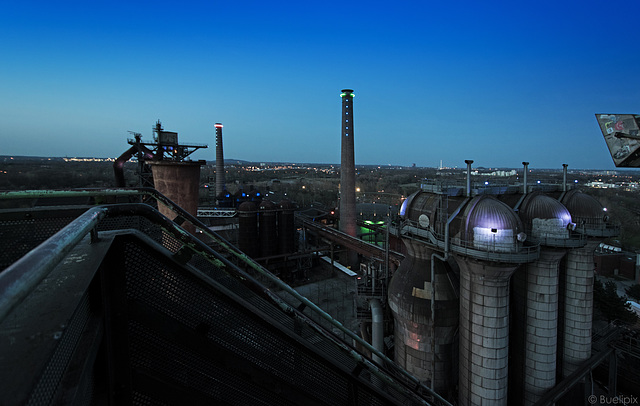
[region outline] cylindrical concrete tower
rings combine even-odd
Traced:
[[[340,202],[339,206],[340,214],[340,230],[345,233],[355,237],[357,232],[356,219],[355,169],[354,138],[353,105],[354,94],[352,89],[343,89],[341,94],[342,102],[341,147],[341,153]]]
[[[541,244],[539,259],[524,266],[513,278],[513,307],[512,318],[510,384],[509,405],[531,405],[537,402],[544,393],[554,387],[556,382],[556,371],[558,320],[559,263],[566,252],[566,248],[583,244],[583,240],[570,238],[568,227],[572,224],[569,211],[557,200],[538,192],[533,192],[525,198],[520,208],[519,213],[530,240]]]
[[[469,247],[467,255],[455,255],[460,271],[459,400],[459,405],[507,405],[509,338],[509,285],[510,277],[517,268],[517,264],[500,261],[519,251],[518,236],[522,231],[523,227],[521,222],[510,207],[494,198],[486,195],[480,195],[473,198],[465,208],[459,238],[464,246]],[[486,251],[486,260],[480,259],[480,255],[473,255],[476,250]]]
[[[152,170],[155,188],[161,193],[195,217],[197,212],[199,193],[200,168],[206,161],[181,162],[171,161],[149,161]],[[168,218],[172,219],[177,215],[160,203],[159,211]],[[195,226],[188,225],[184,228],[191,232],[195,232]]]
[[[403,238],[407,251],[407,255],[393,275],[389,286],[388,302],[394,318],[395,361],[406,370],[439,393],[446,396],[455,387],[457,367],[455,363],[457,348],[454,348],[459,319],[458,298],[447,268],[444,262],[434,259],[434,285],[431,280],[431,261],[434,251],[422,242],[407,238]],[[432,301],[432,289],[436,295]],[[432,302],[435,306],[433,313],[431,308]],[[435,314],[435,322],[431,317]]]
[[[222,130],[223,126],[220,122],[215,124],[216,138],[216,199],[223,195],[225,188],[225,180],[224,157],[223,151]]]
[[[619,235],[619,227],[609,223],[603,207],[596,199],[575,189],[566,193],[561,200],[569,211],[576,226],[576,231],[585,234],[588,240],[584,247],[569,250],[563,267],[561,296],[563,300],[563,324],[560,328],[560,342],[562,353],[561,365],[562,376],[566,377],[576,370],[581,363],[590,358],[592,333],[594,265],[593,252],[603,238]]]

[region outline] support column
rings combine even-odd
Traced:
[[[460,267],[460,322],[459,363],[460,367],[459,392],[459,404],[464,406],[469,405],[507,405],[509,338],[509,280],[516,268],[515,266],[505,267],[462,258],[457,260]]]
[[[558,337],[558,294],[559,262],[565,254],[565,250],[542,247],[538,260],[525,266],[523,270],[514,276],[514,304],[512,334],[513,342],[511,380],[511,404],[532,405],[540,399],[544,393],[555,386],[556,380],[557,347]]]
[[[567,254],[566,261],[566,269],[564,294],[564,318],[563,335],[560,340],[563,347],[562,372],[565,378],[577,369],[580,364],[591,357],[591,350],[593,307],[594,264],[593,253],[599,242],[598,240],[588,240],[587,244],[582,248],[570,250]]]

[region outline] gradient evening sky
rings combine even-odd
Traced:
[[[464,166],[464,159],[475,159],[474,166],[519,167],[524,159],[534,168],[574,168],[614,169],[594,113],[640,113],[640,0],[615,1],[353,1],[49,1],[7,1],[0,3],[0,155],[117,157],[127,149],[128,130],[141,132],[145,140],[152,140],[151,126],[160,118],[166,130],[178,132],[181,143],[207,143],[209,148],[193,154],[194,159],[215,160],[215,121],[224,123],[224,157],[256,161],[340,163],[340,89],[354,88],[355,164],[433,165]]]

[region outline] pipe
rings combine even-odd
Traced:
[[[527,161],[521,163],[524,165],[523,189],[523,195],[526,195],[528,191],[527,190],[527,184],[528,168],[529,162],[525,162]]]
[[[466,196],[469,197],[471,196],[471,164],[475,161],[471,160],[464,160],[467,165],[467,170],[466,189]]]
[[[373,299],[369,302],[371,310],[372,318],[372,345],[375,349],[381,353],[384,353],[384,320],[383,311],[380,303],[378,299]],[[373,360],[377,365],[382,366],[382,358],[375,353],[373,353],[372,356]]]
[[[385,266],[385,270],[384,279],[386,284],[388,285],[390,272],[389,265],[390,248],[389,229],[391,225],[391,220],[389,215],[386,220],[385,229]]]
[[[431,257],[431,304],[431,310],[432,330],[431,334],[432,366],[432,374],[435,374],[436,353],[435,348],[435,260],[436,258],[444,262],[448,260],[450,248],[450,224],[471,199],[470,194],[470,176],[468,176],[467,181],[467,196],[464,201],[460,204],[448,218],[445,227],[444,256],[441,256],[434,252]],[[470,166],[473,161],[466,160],[468,167],[468,174],[470,175]],[[433,387],[433,378],[432,376],[432,389]]]
[[[450,250],[450,237],[449,239],[450,233],[450,224],[453,220],[460,212],[464,206],[468,203],[471,198],[467,196],[465,199],[455,210],[448,218],[445,227],[445,233],[444,250],[445,258],[442,260],[446,261]]]
[[[153,152],[143,145],[139,143],[140,140],[138,136],[136,136],[136,144],[130,148],[119,157],[115,161],[113,165],[116,187],[125,187],[126,185],[124,174],[124,165],[135,153],[141,152],[146,160],[152,160],[154,157]]]
[[[431,380],[431,385],[432,389],[434,388],[435,374],[436,355],[435,334],[435,258],[439,259],[444,262],[446,262],[448,257],[448,253],[449,252],[445,251],[444,257],[437,254],[438,253],[433,253],[431,257],[431,287],[430,292],[431,296],[430,300],[431,314],[431,354],[432,352],[431,369],[432,373]]]

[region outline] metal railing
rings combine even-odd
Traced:
[[[583,247],[586,243],[587,234],[574,231],[568,231],[567,237],[559,237],[554,234],[546,233],[540,233],[534,234],[530,229],[526,231],[529,240],[543,246],[567,248],[576,248]]]
[[[576,232],[582,233],[589,237],[611,237],[620,235],[620,225],[602,222],[599,224],[585,224],[576,228]]]
[[[466,241],[459,238],[450,238],[450,246],[451,253],[472,257],[478,259],[510,263],[523,263],[535,261],[539,256],[540,248],[539,244],[528,245],[518,242],[506,245],[502,244],[498,245],[486,244],[482,246],[473,244],[473,242]],[[404,220],[399,226],[399,231],[401,235],[409,235],[418,237],[439,250],[444,251],[446,246],[445,236],[440,234],[429,228],[421,227],[417,221],[409,220]]]
[[[487,183],[481,182],[471,182],[471,196],[484,194],[497,195],[522,193],[523,184],[517,184],[509,183],[505,180],[485,174],[479,174],[483,179],[488,178],[496,179]],[[421,182],[420,187],[423,191],[454,196],[463,196],[466,192],[466,180],[427,180]],[[529,184],[527,188],[529,192],[538,190],[545,192],[557,192],[563,190],[562,180],[554,181],[545,180],[545,183],[539,183]],[[575,185],[571,184],[567,184],[567,190],[575,189]]]

